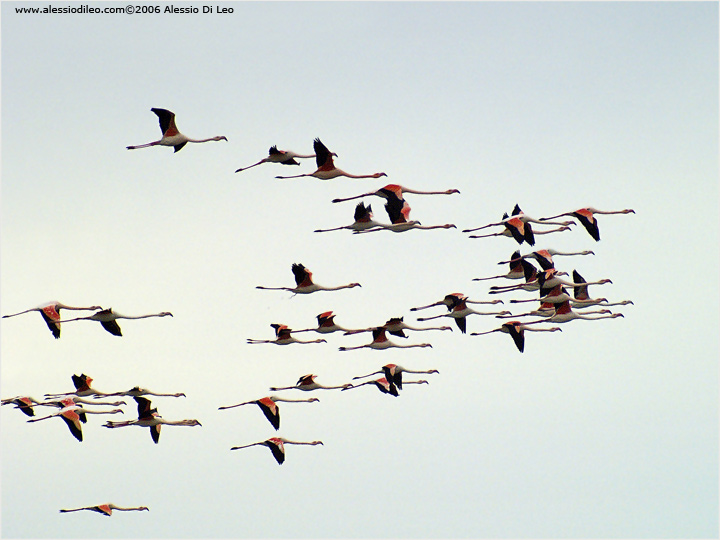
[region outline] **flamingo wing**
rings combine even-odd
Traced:
[[[121,329],[119,325],[116,320],[112,320],[108,321],[100,321],[102,326],[105,330],[113,335],[121,337],[122,335]]]
[[[593,213],[586,209],[581,209],[571,213],[581,222],[581,223],[587,231],[596,241],[600,240],[599,228],[596,220],[594,217]]]
[[[282,441],[278,438],[272,438],[266,441],[266,446],[268,446],[272,453],[278,464],[282,465],[285,460],[284,446]]]
[[[164,137],[169,137],[175,135],[179,133],[175,125],[175,114],[169,110],[157,108],[152,108],[151,111],[157,115],[159,119],[160,128]]]
[[[318,169],[323,170],[331,170],[335,168],[331,154],[327,147],[321,142],[319,138],[314,139],[314,148],[316,156],[316,162]]]
[[[277,405],[273,400],[268,397],[256,401],[256,403],[262,411],[267,419],[276,430],[278,430],[280,425],[280,420],[279,409]]]
[[[159,443],[160,433],[162,425],[163,424],[157,424],[150,427],[150,432],[152,439],[156,445]]]
[[[307,286],[312,284],[312,273],[306,269],[303,264],[296,263],[292,265],[292,271],[294,275],[296,284],[298,287]]]
[[[460,330],[462,333],[466,333],[466,317],[463,317],[459,318],[455,318],[455,321],[457,326]]]
[[[69,410],[64,412],[59,416],[64,420],[73,436],[79,441],[82,442],[83,438],[81,427],[79,420],[79,415],[73,411]]]

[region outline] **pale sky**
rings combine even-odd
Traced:
[[[34,424],[12,407],[2,407],[2,536],[6,538],[694,538],[718,537],[718,226],[718,4],[713,2],[223,3],[233,14],[18,14],[15,9],[47,3],[2,2],[2,314],[15,313],[53,299],[71,305],[101,305],[131,316],[170,310],[175,317],[120,322],[125,336],[114,338],[93,321],[68,322],[54,341],[37,312],[1,321],[1,397],[71,391],[71,375],[87,373],[101,391],[113,392],[139,385],[158,392],[184,392],[187,398],[153,397],[153,405],[166,420],[197,418],[203,427],[166,427],[157,446],[145,428],[103,429],[104,417],[90,417],[80,444],[58,418]],[[558,269],[614,283],[590,288],[591,294],[635,304],[611,308],[625,318],[565,323],[562,332],[528,334],[522,355],[507,335],[469,336],[504,322],[491,316],[468,317],[468,335],[455,331],[412,333],[403,343],[432,342],[426,349],[337,351],[371,341],[369,336],[326,335],[327,343],[307,345],[248,345],[246,339],[272,339],[272,322],[298,329],[315,326],[318,313],[333,310],[339,325],[362,329],[401,315],[410,324],[445,310],[409,311],[454,292],[489,301],[489,287],[511,281],[471,281],[506,271],[498,264],[519,247],[509,238],[470,239],[460,230],[496,221],[518,203],[529,216],[544,217],[590,205],[603,210],[635,209],[636,214],[598,216],[602,240],[596,243],[579,224],[572,231],[538,237],[535,249],[594,250],[594,256],[556,258]],[[389,363],[439,372],[393,398],[369,386],[350,391],[283,392],[285,398],[319,397],[319,404],[280,404],[282,426],[277,433],[255,406],[219,411],[218,407],[267,396],[269,386],[289,386],[309,372],[327,386],[344,383]],[[351,224],[355,202],[332,204],[330,200],[376,190],[391,182],[419,190],[460,189],[454,196],[407,195],[412,217],[426,225],[454,223],[458,229],[353,235],[349,230],[315,234],[312,230]],[[277,180],[274,176],[314,171],[314,159],[292,168],[269,163],[238,174],[233,172],[266,156],[270,145],[310,154],[315,136],[337,153],[336,166],[358,175],[384,171],[387,179]],[[224,135],[229,141],[189,144],[175,155],[170,148],[125,149],[160,137],[154,106],[175,111],[179,130],[196,139]],[[292,263],[304,263],[323,286],[360,281],[360,288],[303,295],[254,288],[293,285]],[[289,446],[282,467],[261,447],[231,452],[230,448],[278,436],[301,441],[323,440],[324,446]],[[60,514],[57,510],[106,503],[150,507],[150,512]],[[503,294],[504,308],[521,314],[528,305],[507,303],[531,293]],[[388,222],[381,198],[371,197],[376,221]],[[54,6],[123,7],[126,3],[62,3]],[[135,403],[128,397],[123,419],[136,419]],[[174,6],[218,6],[201,1]]]

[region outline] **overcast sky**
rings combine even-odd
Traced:
[[[151,398],[164,419],[199,419],[203,427],[165,427],[156,446],[146,428],[103,429],[103,417],[90,417],[80,444],[58,418],[34,424],[12,407],[2,407],[2,536],[8,538],[668,538],[717,537],[718,533],[718,135],[718,4],[713,2],[223,3],[233,14],[17,14],[16,8],[46,4],[2,2],[2,315],[54,300],[76,306],[101,305],[132,316],[170,310],[175,317],[120,321],[124,337],[113,337],[94,321],[67,322],[55,341],[36,312],[2,321],[1,396],[69,392],[72,374],[86,373],[106,393],[141,385],[157,392],[185,392],[186,398]],[[519,247],[509,238],[470,239],[460,230],[496,221],[518,203],[529,216],[544,217],[590,205],[603,210],[635,209],[636,214],[599,216],[601,242],[595,242],[579,224],[570,231],[537,237],[536,249],[593,250],[595,255],[555,258],[558,269],[614,283],[590,288],[591,294],[635,304],[610,308],[625,318],[564,323],[561,332],[528,334],[523,355],[505,334],[470,337],[504,322],[491,316],[468,317],[468,334],[455,330],[412,333],[403,343],[433,343],[427,349],[337,351],[370,342],[370,335],[329,334],[326,343],[285,346],[247,344],[246,339],[273,339],[272,322],[309,329],[320,312],[333,310],[339,325],[362,329],[401,315],[410,324],[446,310],[409,311],[455,292],[489,301],[489,287],[512,282],[471,280],[507,271],[497,264]],[[309,372],[326,385],[342,384],[392,362],[414,370],[438,369],[423,386],[408,385],[396,399],[367,386],[351,391],[283,392],[289,398],[319,397],[320,403],[280,404],[281,426],[277,433],[255,406],[219,411],[218,407],[267,396],[269,386],[289,386]],[[387,182],[421,190],[460,189],[450,196],[407,195],[412,217],[427,225],[454,223],[458,229],[353,235],[349,230],[318,234],[312,230],[351,224],[355,202],[332,204],[330,200],[380,189]],[[293,168],[269,163],[235,175],[234,171],[262,159],[272,145],[308,154],[317,136],[337,155],[336,166],[354,174],[387,173],[387,179],[277,180],[275,175],[313,172],[314,159]],[[173,110],[181,132],[200,139],[224,134],[228,141],[189,144],[176,154],[169,148],[125,149],[161,137],[153,107]],[[256,285],[291,286],[293,262],[305,264],[323,286],[359,282],[363,287],[305,295],[255,289]],[[279,467],[267,448],[229,449],[277,435],[300,441],[323,440],[324,446],[287,446],[287,462]],[[150,507],[150,512],[60,514],[57,510],[106,503]],[[522,314],[530,304],[508,304],[531,293],[505,293],[503,309]],[[381,198],[371,197],[376,221],[388,222]],[[135,403],[126,397],[124,419],[136,418]],[[88,3],[92,7],[123,7],[121,3]],[[177,7],[218,5],[174,2]]]

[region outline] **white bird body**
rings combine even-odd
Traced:
[[[297,263],[293,263],[292,268],[296,283],[296,287],[275,287],[257,286],[256,289],[269,290],[284,290],[292,292],[296,294],[308,294],[319,291],[333,291],[362,286],[358,283],[352,283],[331,287],[319,285],[313,282],[312,277],[312,272],[307,269],[304,265]]]
[[[384,176],[388,176],[384,172],[367,175],[356,175],[348,173],[334,166],[333,157],[337,154],[331,153],[317,137],[314,141],[314,148],[316,156],[317,170],[312,173],[303,174],[288,176],[275,176],[279,179],[285,179],[311,176],[323,180],[328,180],[343,176],[356,179],[367,178],[378,178]]]
[[[276,335],[276,340],[267,340],[247,339],[247,344],[267,344],[286,345],[294,343],[304,344],[319,343],[324,343],[327,341],[323,339],[307,340],[299,340],[291,335],[292,330],[285,325],[275,324],[270,325],[275,329]]]
[[[279,163],[285,165],[299,165],[296,159],[312,158],[316,157],[315,154],[304,155],[288,150],[278,150],[276,145],[269,148],[268,157],[264,158],[252,165],[242,168],[237,169],[235,172],[240,172],[264,163]]]
[[[175,421],[163,419],[158,413],[156,408],[151,408],[151,401],[143,397],[133,397],[137,404],[138,418],[134,420],[117,422],[107,421],[103,427],[112,428],[117,428],[130,426],[149,427],[152,439],[156,445],[159,441],[160,431],[163,425],[178,426],[201,426],[201,423],[195,419],[187,419]]]
[[[271,451],[278,464],[282,465],[285,459],[285,453],[284,446],[285,444],[306,445],[323,445],[322,441],[302,442],[298,441],[294,441],[279,437],[275,437],[264,441],[249,444],[241,446],[232,447],[231,450],[236,450],[256,446],[267,446]]]

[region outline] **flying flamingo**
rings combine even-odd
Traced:
[[[51,301],[34,308],[29,309],[18,313],[3,316],[2,318],[8,318],[34,311],[38,311],[55,338],[59,339],[61,330],[59,323],[61,318],[60,309],[75,310],[86,310],[90,311],[97,310],[101,310],[102,306],[78,307],[69,306],[56,301]]]
[[[144,506],[138,507],[120,507],[110,503],[94,506],[71,509],[62,509],[58,512],[65,513],[87,510],[96,512],[108,516],[108,517],[112,515],[113,510],[122,511],[149,511],[149,508]]]
[[[294,158],[311,158],[316,157],[315,154],[305,155],[298,154],[294,152],[286,150],[278,150],[277,146],[270,147],[268,157],[262,159],[256,163],[246,167],[237,169],[235,172],[237,173],[264,163],[279,163],[285,165],[300,165]]]
[[[153,108],[150,110],[158,116],[162,135],[162,139],[145,144],[126,147],[130,150],[154,146],[158,145],[163,146],[170,146],[174,147],[174,152],[181,150],[188,142],[199,143],[214,141],[227,140],[226,136],[218,136],[206,139],[192,139],[179,132],[175,123],[175,114],[169,110],[157,108]]]
[[[391,381],[398,389],[402,390],[403,381],[402,380],[402,373],[425,374],[430,374],[439,373],[438,369],[424,370],[409,370],[396,364],[387,364],[381,368],[381,370],[362,376],[353,377],[353,380],[365,378],[377,374],[384,374],[386,380]]]
[[[309,340],[305,341],[299,340],[291,336],[292,331],[287,325],[274,324],[270,324],[275,330],[276,336],[276,340],[267,340],[247,339],[247,344],[265,344],[270,343],[280,345],[287,345],[293,343],[309,344],[312,343],[326,343],[326,340],[322,339]]]
[[[418,318],[417,321],[426,321],[442,317],[450,317],[454,319],[458,327],[462,333],[466,333],[466,317],[471,314],[484,315],[503,315],[512,313],[506,310],[495,312],[481,312],[473,310],[467,306],[467,303],[465,299],[460,299],[457,304],[453,307],[450,312],[446,314],[423,318]]]
[[[564,302],[559,304],[555,304],[555,311],[553,315],[546,319],[527,323],[526,324],[533,324],[546,322],[563,323],[576,319],[597,320],[611,318],[623,317],[622,313],[613,313],[609,310],[606,309],[592,312],[587,311],[582,314],[573,311],[569,301]],[[588,316],[591,314],[599,315],[595,317]]]
[[[61,409],[66,407],[70,407],[76,404],[79,408],[83,404],[98,405],[102,406],[103,405],[117,407],[121,405],[126,405],[126,401],[119,401],[107,402],[95,400],[90,400],[75,396],[69,396],[64,398],[60,398],[43,402],[37,402],[36,405],[41,406],[53,406]],[[78,414],[79,418],[82,423],[86,423],[87,419],[86,414],[79,409]]]
[[[532,316],[548,318],[554,314],[555,310],[554,304],[547,302],[543,302],[537,310],[533,310],[529,312],[521,314],[511,315],[498,316],[497,318],[505,319],[512,318],[517,318],[529,316]]]
[[[115,312],[111,308],[96,312],[92,315],[85,317],[80,317],[57,322],[57,324],[65,322],[70,322],[80,320],[84,320],[99,321],[105,330],[112,334],[112,335],[121,337],[122,333],[119,324],[117,323],[117,319],[142,319],[152,317],[157,317],[174,316],[169,312],[163,312],[137,316],[122,315]]]
[[[543,331],[550,332],[561,331],[561,327],[541,328],[530,328],[518,321],[511,321],[504,324],[500,327],[490,331],[473,333],[469,334],[472,336],[476,336],[488,334],[495,332],[502,332],[510,335],[519,351],[523,354],[525,341],[524,332],[527,331]]]
[[[260,445],[268,447],[271,451],[278,464],[282,465],[285,460],[285,453],[284,444],[309,445],[323,445],[322,441],[302,442],[289,440],[284,438],[275,437],[263,441],[241,446],[232,447],[231,450],[236,450]]]
[[[552,249],[548,249],[546,250],[539,250],[520,256],[523,258],[533,258],[538,261],[538,262],[544,271],[550,268],[554,268],[553,256],[563,256],[586,255],[594,255],[594,252],[588,250],[577,252],[563,252]],[[509,263],[511,261],[502,261],[498,263],[500,265]]]
[[[292,332],[295,333],[314,331],[323,334],[334,333],[332,332],[340,331],[352,333],[357,331],[347,329],[337,325],[334,321],[335,314],[331,311],[320,313],[317,317],[318,323],[318,327],[294,331]]]
[[[317,375],[309,374],[299,378],[295,386],[287,387],[270,387],[270,391],[279,391],[283,390],[296,389],[304,391],[310,391],[318,389],[342,389],[352,385],[349,383],[337,386],[325,386],[315,382]]]
[[[562,226],[557,228],[542,230],[534,230],[529,223],[525,223],[519,218],[514,216],[503,223],[506,228],[502,231],[497,233],[493,233],[481,235],[470,235],[469,238],[475,239],[499,236],[510,237],[515,239],[519,245],[525,241],[531,246],[535,244],[535,236],[570,230],[570,226]],[[504,219],[507,218],[507,214],[504,214]]]
[[[567,275],[567,273],[562,271],[557,271],[554,267],[540,272],[530,263],[524,259],[522,259],[522,264],[525,276],[525,283],[519,285],[497,286],[491,286],[489,294],[498,294],[515,290],[535,291],[540,290],[542,295],[542,286],[540,280],[538,279],[539,275],[544,273],[546,274],[545,278],[548,279],[550,274],[554,274],[556,276]]]
[[[344,351],[355,350],[365,348],[369,348],[379,350],[384,350],[390,348],[412,348],[417,347],[421,348],[432,347],[432,345],[428,343],[414,344],[397,344],[389,340],[386,336],[384,327],[379,327],[372,330],[373,340],[371,343],[359,346],[349,347],[339,347],[339,351]]]
[[[461,293],[452,293],[447,295],[441,300],[431,304],[423,306],[410,308],[410,311],[417,311],[437,306],[444,305],[450,310],[462,301],[463,301],[467,304],[498,304],[504,302],[501,300],[484,301],[476,300],[469,300],[468,297]]]
[[[223,410],[242,406],[250,404],[256,404],[261,410],[273,427],[278,431],[280,424],[280,420],[279,407],[277,406],[277,402],[290,402],[294,403],[299,402],[319,402],[319,398],[297,399],[289,399],[276,396],[268,396],[259,399],[228,406],[223,406],[219,407],[219,410]]]
[[[90,386],[94,379],[84,374],[79,375],[72,375],[72,380],[75,387],[75,391],[71,392],[51,394],[45,394],[45,397],[70,397],[75,396],[79,397],[96,396],[105,397],[115,395],[98,391]]]
[[[354,222],[350,225],[327,229],[318,229],[314,231],[315,233],[327,232],[346,229],[356,231],[356,232],[375,227],[383,227],[381,223],[377,222],[372,219],[373,215],[371,205],[366,206],[361,202],[357,204],[354,214]]]
[[[452,330],[451,326],[422,327],[412,327],[403,322],[403,317],[395,317],[390,319],[382,326],[389,334],[404,338],[408,337],[404,332],[404,330],[416,331],[439,330]],[[358,333],[369,332],[373,331],[375,327],[358,330],[346,331],[344,335],[350,335]]]
[[[27,396],[15,396],[17,397],[3,399],[0,403],[2,405],[8,405],[12,404],[18,409],[26,415],[32,417],[35,415],[34,406],[40,403],[39,401],[31,397]]]
[[[297,263],[292,264],[292,269],[297,287],[292,288],[286,287],[272,287],[258,286],[255,288],[266,290],[284,290],[292,292],[296,294],[309,294],[318,291],[332,291],[349,288],[360,287],[360,283],[353,283],[332,287],[326,287],[316,284],[312,280],[312,272],[307,269],[304,265]]]
[[[409,220],[409,216],[411,209],[406,200],[391,199],[384,205],[392,224],[381,224],[373,228],[355,232],[355,234],[361,234],[383,230],[389,230],[393,232],[400,233],[412,229],[420,229],[424,230],[437,229],[444,229],[457,228],[454,224],[423,226],[419,221]]]
[[[84,409],[75,404],[72,398],[67,398],[61,409],[56,412],[44,417],[32,418],[27,422],[35,422],[44,420],[58,416],[64,420],[73,436],[79,441],[83,442],[83,437],[81,425],[81,415],[86,414],[110,414],[123,413],[122,409],[114,409],[105,411],[97,410]]]
[[[364,385],[368,385],[372,384],[376,386],[380,392],[398,397],[399,395],[397,387],[385,377],[384,377],[358,384],[354,384],[342,390],[343,391],[351,389],[358,388]]]
[[[162,425],[181,426],[201,426],[201,423],[195,419],[191,419],[175,421],[166,420],[161,417],[155,408],[151,408],[151,401],[143,397],[133,397],[138,406],[138,420],[116,422],[108,421],[102,427],[114,428],[133,426],[149,427],[152,439],[156,444],[159,442],[160,432]]]
[[[542,224],[540,223],[564,226],[568,226],[575,223],[573,221],[553,222],[545,220],[541,221],[533,218],[527,215],[521,210],[517,204],[516,205],[511,216],[505,217],[499,222],[491,223],[480,227],[463,230],[463,232],[472,232],[495,226],[504,225],[511,221],[519,220],[525,224],[533,223]]]
[[[139,397],[147,395],[165,397],[186,397],[184,393],[159,393],[153,392],[147,389],[136,386],[129,390],[121,392],[117,392],[104,395],[109,396],[124,396]]]
[[[599,228],[596,220],[593,214],[622,214],[635,213],[635,211],[631,209],[627,209],[616,211],[603,211],[590,207],[586,207],[573,211],[560,214],[559,215],[546,218],[540,218],[540,222],[547,222],[547,220],[554,219],[561,216],[572,216],[578,219],[588,232],[596,241],[600,240]]]
[[[427,195],[445,194],[447,195],[457,193],[461,193],[456,189],[450,189],[443,191],[421,191],[408,188],[395,184],[388,184],[379,190],[368,192],[363,194],[345,198],[337,198],[332,200],[333,203],[337,203],[370,196],[378,196],[388,200],[394,199],[399,200],[403,200],[404,193]]]
[[[316,161],[318,169],[312,173],[289,176],[275,176],[279,179],[285,179],[311,176],[323,180],[333,179],[342,176],[358,179],[363,178],[378,178],[384,176],[388,176],[384,172],[376,173],[369,175],[353,175],[335,167],[333,158],[336,154],[330,152],[320,140],[318,137],[314,141],[314,148],[316,155]]]

